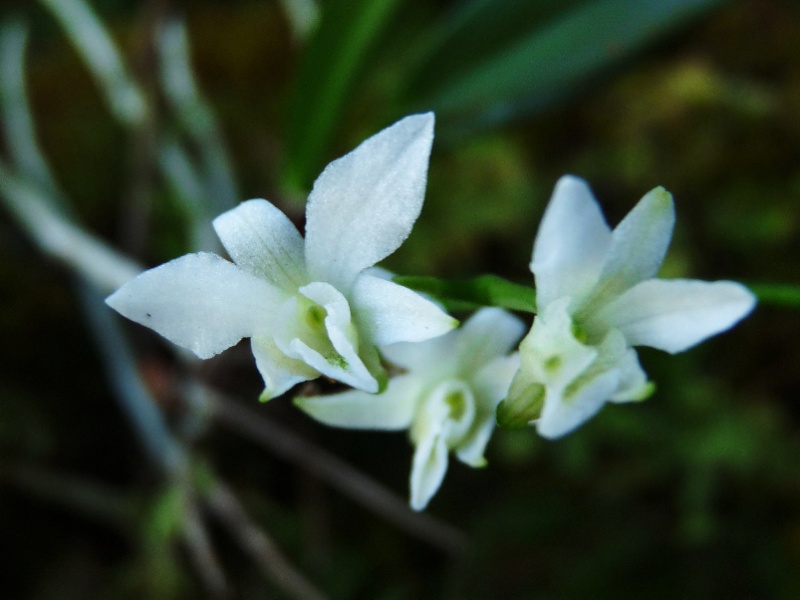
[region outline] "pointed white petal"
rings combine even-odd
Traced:
[[[576,381],[579,379],[587,381],[607,371],[614,369],[618,369],[623,361],[629,349],[624,336],[618,329],[611,329],[607,334],[600,344],[591,347],[597,352],[595,358],[587,368],[570,381],[568,385],[573,386],[577,385]]]
[[[262,398],[269,399],[279,396],[298,383],[314,379],[319,375],[317,371],[299,360],[289,358],[279,350],[271,336],[259,336],[251,339],[251,347],[256,361],[256,365],[264,381],[265,387]]]
[[[585,181],[572,176],[564,176],[558,181],[537,233],[530,267],[536,278],[537,298],[538,307],[542,307],[564,296],[570,296],[578,303],[598,280],[611,242],[611,231],[606,223],[598,205]]]
[[[320,397],[296,397],[294,403],[305,412],[319,421],[332,426],[360,429],[401,430],[410,426],[416,410],[421,390],[419,381],[414,376],[402,375],[392,379],[385,392],[375,395],[356,390]]]
[[[381,278],[362,273],[357,279],[352,292],[354,311],[357,315],[360,331],[365,333],[365,338],[377,345],[386,345],[398,342],[417,342],[440,336],[458,326],[458,321],[443,311],[438,305],[409,289]]]
[[[525,324],[517,317],[499,308],[490,307],[481,309],[465,322],[458,332],[457,345],[457,358],[460,372],[466,377],[471,377],[479,369],[494,359],[505,355],[515,347],[525,331]]]
[[[414,372],[421,377],[434,377],[441,379],[457,375],[457,364],[455,350],[459,329],[455,329],[444,335],[421,342],[401,342],[381,347],[381,353],[386,360],[398,366]]]
[[[413,509],[419,511],[425,508],[442,483],[448,464],[448,450],[444,441],[439,435],[429,435],[420,440],[414,454],[410,479],[411,495],[410,504]]]
[[[755,305],[755,297],[747,288],[740,284],[728,281],[709,282],[682,279],[670,280],[654,279],[640,283],[612,302],[602,310],[598,317],[622,331],[629,345],[646,345],[674,353],[680,352],[714,335],[727,330],[749,313]]]
[[[218,256],[208,253],[198,253],[184,256],[141,274],[126,284],[106,300],[107,304],[129,319],[153,329],[174,343],[189,349],[201,358],[209,358],[231,346],[244,337],[250,337],[269,327],[274,314],[283,298],[283,293],[265,281],[250,274]]]
[[[496,426],[496,409],[498,404],[506,395],[519,363],[517,355],[498,357],[485,366],[476,378],[479,382],[472,386],[476,401],[476,413],[469,432],[455,448],[457,456],[462,462],[476,468],[486,466],[484,455],[485,449]]]
[[[519,353],[514,353],[507,356],[499,356],[488,362],[475,372],[471,378],[470,382],[476,396],[480,410],[488,411],[493,415],[497,404],[507,395],[511,383],[520,366]]]
[[[292,292],[308,281],[305,272],[304,242],[294,225],[280,210],[266,200],[256,199],[247,201],[217,217],[213,223],[216,232],[231,257],[237,265],[246,271],[263,278],[279,288]]]
[[[486,447],[496,426],[494,412],[478,422],[470,433],[456,449],[456,455],[460,461],[474,468],[480,468],[486,466],[487,462],[484,456]]]
[[[612,395],[617,388],[620,374],[616,369],[604,373],[588,382],[570,393],[569,388],[560,394],[557,390],[548,390],[541,416],[536,422],[537,431],[542,436],[549,439],[556,439],[571,432],[595,415]]]
[[[367,140],[350,153],[328,165],[316,181],[308,200],[306,234],[306,260],[312,280],[325,281],[347,293],[359,273],[394,252],[407,237],[420,212],[424,198],[429,157],[433,136],[434,118],[432,112],[405,118]]]
[[[617,390],[609,400],[616,403],[637,402],[645,399],[651,395],[655,389],[654,383],[647,381],[647,376],[640,365],[636,351],[632,349],[628,349],[623,357],[618,364],[620,375],[620,379]]]
[[[593,292],[590,304],[594,306],[607,302],[640,282],[655,277],[663,261],[670,242],[675,221],[674,204],[670,193],[659,187],[648,192],[613,231],[611,247],[597,287]]]

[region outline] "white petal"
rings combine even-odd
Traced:
[[[380,389],[377,381],[363,365],[355,365],[350,362],[332,362],[329,357],[325,356],[299,339],[292,339],[286,350],[282,349],[290,356],[301,360],[315,369],[325,376],[364,391],[375,393]]]
[[[444,335],[421,342],[401,342],[381,347],[381,353],[389,362],[409,370],[421,377],[435,377],[439,379],[457,375],[457,365],[455,349],[459,330],[455,329]]]
[[[487,464],[484,453],[489,440],[496,426],[496,423],[493,412],[485,418],[478,422],[468,437],[457,447],[456,452],[457,457],[464,463],[472,467],[478,468],[483,467]]]
[[[289,358],[279,350],[271,336],[259,336],[251,339],[251,346],[256,362],[257,367],[264,381],[265,387],[262,398],[269,399],[279,396],[298,383],[314,379],[319,375],[317,371],[299,360]]]
[[[712,336],[728,329],[750,312],[755,305],[755,297],[747,288],[740,284],[728,281],[709,282],[682,279],[672,280],[653,279],[639,284],[609,304],[597,317],[622,331],[629,345],[646,345],[674,353],[680,352]]]
[[[153,329],[174,343],[189,349],[201,358],[209,358],[233,345],[244,337],[249,337],[269,328],[273,316],[283,298],[283,294],[264,280],[257,278],[218,256],[208,253],[197,253],[181,257],[144,273],[126,284],[106,300],[107,304],[129,319]]]
[[[519,357],[517,353],[510,355],[497,357],[482,367],[472,379],[472,389],[475,397],[476,409],[476,415],[470,431],[456,448],[456,454],[461,461],[473,467],[485,467],[486,461],[483,455],[487,444],[496,426],[495,412],[498,404],[507,395],[511,382],[519,367]]]
[[[456,446],[469,431],[476,416],[476,401],[472,390],[464,381],[457,379],[450,379],[443,381],[428,393],[420,408],[415,427],[422,423],[422,436],[427,435],[426,431],[437,431],[450,449]],[[416,437],[416,433],[412,431],[412,437]]]
[[[542,436],[549,439],[556,439],[574,430],[595,415],[612,395],[618,386],[620,373],[616,370],[610,370],[589,381],[571,394],[559,393],[554,390],[548,390],[541,416],[536,422],[537,431]]]
[[[324,375],[362,390],[373,393],[379,390],[379,383],[359,355],[359,342],[347,301],[340,292],[327,283],[315,282],[300,288],[300,295],[289,298],[280,308],[275,320],[274,339],[278,348],[290,358],[302,361]]]
[[[503,414],[498,416],[503,422],[521,424],[538,416],[543,401],[550,399],[551,404],[575,379],[589,368],[598,355],[598,350],[594,347],[583,344],[574,336],[572,319],[566,310],[570,300],[567,296],[546,306],[535,319],[530,332],[521,342],[519,352],[520,367],[513,378],[503,408]]]
[[[558,182],[542,219],[536,238],[530,267],[536,278],[537,298],[538,307],[542,307],[561,297],[570,296],[577,302],[587,294],[597,281],[611,243],[611,231],[606,223],[598,205],[585,181],[572,176],[564,176]]]
[[[308,281],[305,273],[304,242],[294,225],[280,210],[266,200],[257,199],[247,201],[217,217],[213,223],[216,232],[234,262],[243,269],[266,280],[284,290],[293,291]]]
[[[609,400],[616,403],[637,402],[645,399],[650,396],[655,389],[655,385],[647,380],[647,376],[641,367],[636,351],[632,349],[628,349],[623,357],[618,363],[618,367],[620,374],[620,379],[617,390]]]
[[[434,118],[432,112],[405,118],[367,140],[350,153],[328,165],[316,181],[308,200],[306,234],[306,260],[312,280],[325,281],[347,293],[359,273],[394,252],[407,237],[421,210],[425,192],[429,156],[433,138]]]
[[[410,505],[415,511],[423,510],[441,485],[448,466],[448,450],[444,441],[439,435],[431,435],[423,438],[418,444],[414,454],[410,479],[411,495]]]
[[[360,330],[366,333],[365,337],[377,345],[386,345],[398,342],[417,342],[440,336],[458,326],[458,321],[443,311],[438,305],[409,289],[381,278],[362,273],[357,279],[352,293],[354,310],[357,316]]]
[[[659,187],[647,193],[613,231],[611,247],[597,287],[593,292],[590,304],[595,305],[609,301],[640,282],[653,278],[658,272],[670,243],[675,220],[674,206],[671,194]]]
[[[296,397],[294,403],[311,416],[327,425],[357,429],[399,430],[409,428],[417,407],[420,391],[420,382],[411,375],[401,375],[391,380],[386,391],[380,394],[370,394],[357,390],[319,397]]]
[[[519,352],[521,364],[519,377],[529,380],[528,383],[540,383],[555,389],[562,389],[568,385],[594,361],[597,356],[595,347],[584,345],[574,337],[572,320],[566,309],[569,299],[563,298],[545,307],[535,319],[531,330],[521,343]]]
[[[396,276],[396,274],[382,267],[375,266],[364,270],[363,274],[378,278],[383,279],[390,281]]]
[[[525,331],[525,324],[518,318],[499,308],[490,307],[481,309],[466,321],[457,334],[457,358],[460,372],[466,377],[471,377],[479,369],[494,359],[505,355],[513,349],[519,341]]]
[[[386,359],[397,365],[413,371],[419,376],[440,379],[455,377],[471,381],[480,368],[500,355],[507,353],[515,344],[524,331],[524,325],[519,319],[497,308],[486,308],[480,310],[460,328],[441,336],[417,343],[397,343],[382,347],[382,352]]]
[[[520,366],[519,353],[514,353],[507,356],[496,357],[475,372],[471,378],[470,382],[476,396],[480,410],[487,410],[493,415],[497,404],[507,395],[511,383]]]
[[[378,383],[364,363],[359,354],[359,335],[354,326],[349,305],[345,297],[331,285],[320,282],[314,282],[300,289],[303,295],[322,306],[326,310],[325,327],[330,341],[334,349],[344,361],[344,365],[339,361],[333,363],[326,361],[331,370],[319,370],[324,374],[362,390],[374,393],[378,391]],[[349,376],[343,380],[340,375],[334,375],[341,370],[345,371]]]

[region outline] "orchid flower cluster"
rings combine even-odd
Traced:
[[[652,346],[675,354],[731,327],[751,311],[755,303],[752,293],[739,283],[656,279],[670,240],[675,218],[672,197],[660,187],[648,193],[612,232],[585,182],[569,175],[559,180],[539,228],[530,265],[535,281],[536,316],[526,336],[524,321],[497,306],[480,308],[462,326],[435,301],[392,281],[390,274],[373,266],[396,250],[409,235],[423,205],[435,117],[430,113],[406,117],[328,165],[317,179],[307,201],[305,239],[286,216],[266,199],[250,200],[214,219],[213,225],[232,262],[211,253],[192,253],[140,274],[107,299],[107,303],[124,316],[151,329],[202,358],[212,357],[247,337],[263,380],[265,400],[284,394],[295,385],[324,375],[353,389],[325,396],[295,398],[295,405],[325,424],[356,429],[407,430],[415,447],[410,478],[411,506],[421,511],[442,484],[451,451],[462,462],[475,468],[485,465],[484,451],[495,427],[533,426],[544,438],[560,438],[590,419],[607,402],[630,402],[646,399],[654,390],[640,364],[634,346]]]

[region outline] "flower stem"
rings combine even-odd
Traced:
[[[800,308],[800,285],[784,284],[753,284],[748,286],[751,291],[756,294],[760,303],[766,305],[795,308]]]
[[[536,313],[536,296],[534,287],[514,283],[495,275],[482,275],[468,279],[443,279],[435,277],[417,276],[398,276],[393,278],[394,282],[431,296],[442,303],[449,310],[455,311],[464,310],[472,310],[485,306],[495,306],[511,310]]]

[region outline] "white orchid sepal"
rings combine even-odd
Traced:
[[[422,208],[433,132],[433,114],[409,116],[362,143],[357,149],[328,165],[316,181],[308,201],[305,240],[282,211],[263,199],[248,201],[216,218],[213,226],[234,263],[208,253],[190,254],[139,275],[107,299],[107,303],[126,317],[151,328],[173,342],[187,348],[201,358],[209,358],[248,337],[266,388],[262,398],[276,397],[299,382],[324,375],[370,393],[378,392],[387,380],[376,351],[377,344],[422,340],[442,335],[458,324],[434,303],[405,288],[363,272],[396,250],[408,235]]]

